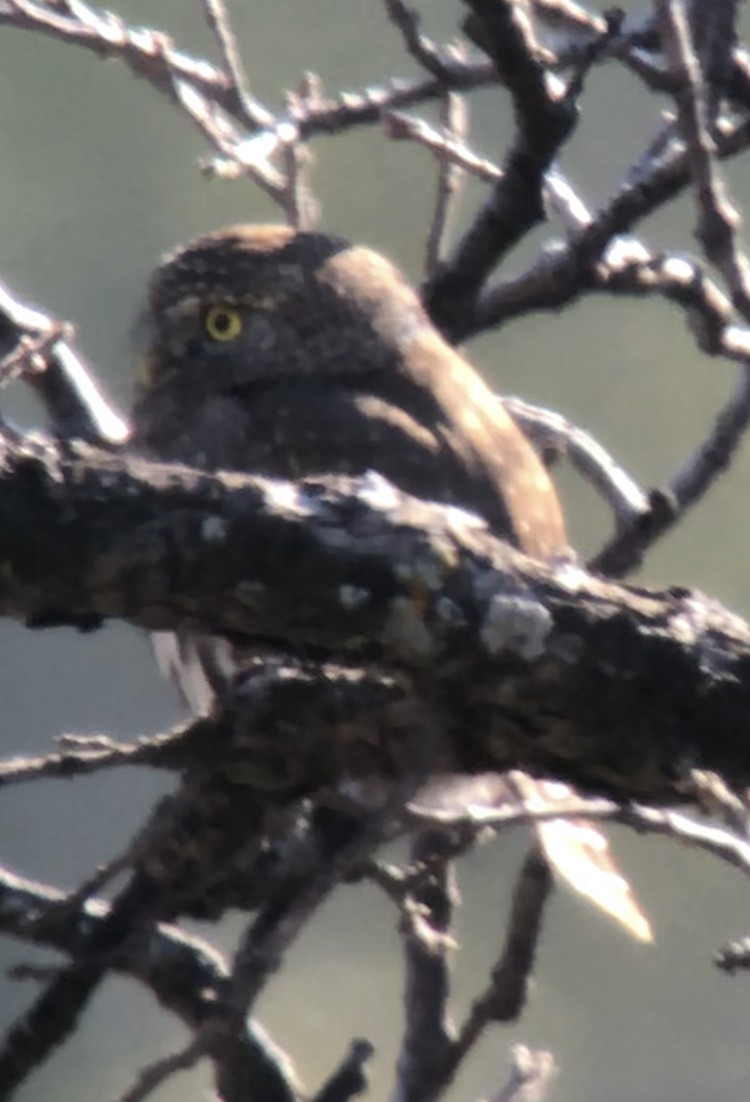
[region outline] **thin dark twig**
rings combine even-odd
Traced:
[[[545,217],[542,195],[542,179],[563,143],[571,134],[577,119],[573,97],[568,97],[559,82],[553,90],[547,79],[548,74],[539,59],[531,25],[516,0],[470,0],[472,15],[467,22],[467,31],[489,55],[500,78],[507,84],[512,98],[516,122],[516,133],[503,165],[503,175],[494,185],[470,227],[424,292],[427,308],[438,327],[453,341],[462,339],[470,329],[482,288],[493,269],[526,233]]]
[[[418,11],[402,0],[383,0],[388,17],[401,32],[407,51],[427,72],[449,88],[451,80],[451,68],[445,64],[440,51],[434,42],[421,32],[420,27],[421,20]]]
[[[83,911],[89,901],[117,876],[131,867],[133,858],[133,850],[130,846],[128,849],[111,860],[95,869],[93,873],[82,881],[76,888],[57,903],[52,906],[42,919],[44,923],[52,922],[57,923],[61,921],[61,913],[71,917]],[[35,931],[38,937],[39,931]]]
[[[119,1096],[116,1102],[141,1102],[152,1094],[170,1078],[177,1073],[187,1071],[207,1056],[208,1038],[200,1029],[197,1034],[183,1047],[141,1069],[135,1082],[125,1093]]]
[[[116,901],[106,919],[96,927],[81,959],[59,972],[28,1009],[14,1023],[6,1035],[0,1048],[0,1099],[4,1101],[12,1097],[16,1090],[75,1029],[81,1013],[111,964],[111,950],[122,947],[120,932],[124,926],[129,929],[133,913],[143,914],[152,902],[151,884],[140,878],[126,887]]]
[[[712,429],[672,478],[665,489],[652,491],[649,510],[613,537],[589,562],[588,569],[612,577],[621,577],[640,564],[647,549],[673,527],[689,507],[693,506],[715,482],[718,475],[724,471],[737,451],[750,426],[750,371],[745,369],[732,394],[716,418]]]
[[[709,437],[676,474],[659,502],[666,498],[675,504],[671,512],[660,507],[654,512],[646,496],[595,442],[556,415],[530,416],[524,427],[543,439],[548,430],[563,443],[574,464],[614,508],[618,532],[594,563],[597,569],[620,573],[633,567],[648,547],[680,517],[682,511],[701,498],[729,463],[744,435],[747,415],[744,384],[740,383]],[[746,341],[738,327],[730,327],[731,304],[722,300],[721,292],[689,260],[659,258],[634,241],[616,240],[610,243],[603,259],[592,272],[592,288],[635,293],[661,293],[687,309],[702,348],[711,354],[722,354],[745,364],[750,353],[750,337]],[[391,136],[412,138],[436,154],[450,156],[481,177],[497,179],[501,170],[473,156],[471,151],[443,137],[421,120],[391,113],[387,118]],[[544,180],[549,203],[563,215],[570,232],[571,246],[582,240],[596,221],[558,172],[549,172]],[[533,270],[516,281],[519,304],[528,301],[534,278]],[[554,286],[553,277],[540,262],[538,277],[540,286]],[[579,270],[571,279],[576,293],[582,293]],[[524,403],[518,403],[518,416],[524,421]]]
[[[430,708],[426,706],[408,734],[404,772],[380,806],[350,824],[345,836],[321,855],[308,872],[268,893],[256,917],[242,936],[234,961],[226,996],[217,1008],[214,1022],[219,1048],[237,1034],[269,979],[278,969],[285,953],[312,916],[335,888],[358,866],[368,859],[392,832],[395,824],[402,821],[407,803],[424,781],[431,764],[441,724]]]
[[[492,970],[490,982],[485,990],[474,1002],[466,1019],[460,1027],[450,1053],[450,1075],[455,1074],[468,1052],[474,1047],[489,1023],[514,1021],[519,1017],[525,1004],[546,908],[553,884],[550,868],[536,843],[530,848],[519,873],[514,890],[511,911],[502,954]]]
[[[412,842],[411,859],[414,868],[425,870],[422,876],[410,878],[411,886],[401,899],[400,931],[405,965],[404,1000],[405,1022],[398,1061],[398,1095],[414,1102],[435,1097],[438,1087],[443,1084],[446,1064],[454,1040],[448,1014],[450,983],[449,954],[452,943],[451,931],[456,895],[450,836],[444,831],[426,830],[418,833]]]
[[[549,27],[557,31],[563,30],[581,33],[601,35],[606,33],[606,19],[597,12],[590,10],[571,0],[533,0],[533,5],[535,17],[541,20]]]
[[[367,1091],[369,1086],[366,1069],[366,1065],[374,1054],[375,1050],[371,1043],[365,1039],[354,1039],[347,1053],[339,1066],[313,1097],[311,1102],[347,1102],[358,1095]]]
[[[113,967],[140,980],[154,992],[162,1005],[176,1015],[191,1029],[198,1028],[221,994],[228,974],[224,960],[215,949],[199,938],[184,933],[171,926],[161,926],[150,930],[147,937],[137,938],[116,956]],[[74,955],[91,938],[92,930],[105,921],[110,908],[100,900],[88,900],[76,914],[66,905],[69,901],[61,892],[23,879],[0,868],[0,928],[6,933]],[[249,1019],[232,1052],[235,1075],[245,1086],[244,1094],[223,1094],[228,1102],[239,1102],[250,1094],[275,1102],[295,1102],[301,1096],[289,1058],[256,1023]]]
[[[232,977],[225,1005],[221,1010],[222,1019],[230,1029],[236,1028],[236,1023],[241,1022],[252,1007],[270,977],[278,968],[284,953],[331,892],[352,868],[372,852],[382,840],[387,823],[385,815],[373,814],[368,822],[353,829],[351,838],[290,892],[288,884],[283,886],[281,898],[269,898],[241,940],[232,971]]]
[[[303,229],[310,228],[309,220],[307,216],[307,205],[304,197],[303,168],[304,152],[296,141],[284,145],[284,163],[287,179],[285,208],[289,225],[295,229]]]
[[[650,162],[649,166],[627,180],[615,194],[565,246],[546,253],[519,277],[489,285],[483,292],[463,335],[470,336],[495,327],[517,316],[539,309],[559,309],[594,289],[600,289],[595,270],[613,239],[630,232],[635,224],[677,196],[691,181],[685,152],[678,151]],[[743,119],[728,124],[716,141],[719,158],[733,157],[747,149],[750,139],[750,120]]]
[[[709,127],[714,127],[722,101],[729,91],[732,76],[733,56],[737,51],[738,23],[741,0],[691,0],[688,13],[692,37],[701,70]]]

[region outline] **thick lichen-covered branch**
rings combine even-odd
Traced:
[[[548,567],[528,559],[491,537],[480,522],[459,511],[413,501],[377,477],[290,485],[232,474],[218,477],[39,439],[5,447],[0,470],[0,612],[39,627],[64,623],[92,629],[112,617],[153,629],[187,628],[263,637],[288,651],[344,656],[349,663],[402,672],[442,719],[437,767],[473,772],[519,767],[625,797],[661,801],[684,798],[684,778],[690,768],[715,769],[736,786],[750,783],[745,747],[750,729],[750,629],[712,600],[681,588],[658,592],[598,580],[570,561]],[[387,741],[404,738],[402,727],[362,721],[338,760],[343,773],[392,768],[398,756]],[[309,749],[309,760],[316,760],[315,741],[331,737],[300,711],[278,723],[278,738]],[[232,722],[253,724],[258,702],[243,717],[240,698]],[[286,697],[283,683],[278,690],[279,717]],[[265,732],[274,709],[263,708]]]

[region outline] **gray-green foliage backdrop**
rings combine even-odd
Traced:
[[[233,221],[277,219],[269,202],[249,184],[208,181],[196,164],[207,151],[199,134],[167,102],[118,63],[24,33],[0,28],[0,271],[18,291],[78,325],[79,340],[119,402],[128,403],[133,365],[128,333],[149,272],[163,250],[198,232]],[[710,955],[723,939],[750,927],[750,887],[737,872],[665,842],[617,834],[616,848],[656,925],[656,947],[637,946],[564,890],[549,908],[531,1007],[518,1027],[492,1030],[452,1092],[455,1100],[488,1096],[504,1078],[508,1047],[516,1039],[553,1049],[561,1069],[554,1096],[560,1102],[635,1102],[648,1095],[652,1102],[732,1102],[750,1097],[750,979],[724,979],[710,965]],[[662,480],[699,437],[733,382],[734,367],[697,354],[678,311],[662,304],[597,298],[559,315],[529,317],[475,343],[468,352],[501,389],[559,409],[593,431],[647,485]],[[395,914],[372,887],[343,889],[297,945],[260,1006],[262,1021],[293,1055],[306,1082],[313,1087],[331,1070],[353,1035],[368,1036],[377,1046],[372,1097],[384,1098],[390,1079],[401,1014]],[[0,623],[0,681],[3,753],[50,749],[53,735],[66,730],[130,735],[158,730],[178,717],[178,704],[154,671],[147,645],[136,632],[119,625],[88,638],[63,630],[38,634]],[[254,89],[273,106],[307,68],[320,73],[329,91],[415,70],[374,0],[236,0],[232,8]],[[159,789],[156,777],[137,771],[3,791],[0,806],[2,859],[24,873],[68,888],[121,848]],[[381,247],[417,278],[434,188],[433,166],[424,150],[389,143],[375,127],[316,143],[313,182],[323,206],[323,226]],[[22,1099],[97,1102],[125,1090],[137,1067],[180,1043],[182,1030],[135,983],[108,981],[72,1044],[26,1087]],[[746,490],[750,469],[746,452],[714,492],[649,559],[646,580],[699,586],[750,615]],[[593,205],[602,200],[653,132],[665,103],[649,99],[625,72],[609,67],[591,78],[579,132],[565,152],[562,165]],[[525,840],[518,831],[465,860],[454,995],[460,1011],[477,991],[501,937],[513,873]],[[117,0],[117,11],[129,21],[164,27],[188,51],[216,56],[196,0]],[[507,96],[494,90],[476,97],[474,142],[494,157],[511,132]],[[587,488],[565,476],[573,539],[584,550],[594,547],[608,519]],[[650,244],[689,248],[694,208],[687,199],[643,228]],[[427,27],[435,35],[450,35],[463,9],[455,0],[425,0]],[[8,1021],[34,992],[24,984],[1,979],[0,1016]],[[169,1082],[159,1099],[200,1098],[208,1078],[203,1071]],[[17,419],[34,423],[39,413],[17,387],[8,400]],[[745,161],[729,172],[738,200],[750,203]],[[32,957],[30,949],[5,943],[3,964]],[[214,935],[228,945],[239,924],[231,918]],[[472,211],[480,190],[469,186],[460,216]],[[532,255],[526,246],[508,271]]]

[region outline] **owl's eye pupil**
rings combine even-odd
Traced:
[[[213,306],[207,312],[204,319],[205,330],[212,339],[219,341],[226,341],[235,339],[243,329],[243,320],[241,312],[233,307],[221,306]]]

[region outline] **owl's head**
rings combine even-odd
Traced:
[[[200,237],[168,255],[152,277],[145,319],[147,338],[144,382],[150,386],[177,370],[199,377],[210,372],[210,386],[244,387],[286,376],[305,377],[316,375],[354,376],[393,368],[414,335],[430,325],[416,295],[393,265],[377,253],[330,234],[298,232],[283,226],[236,226]]]

